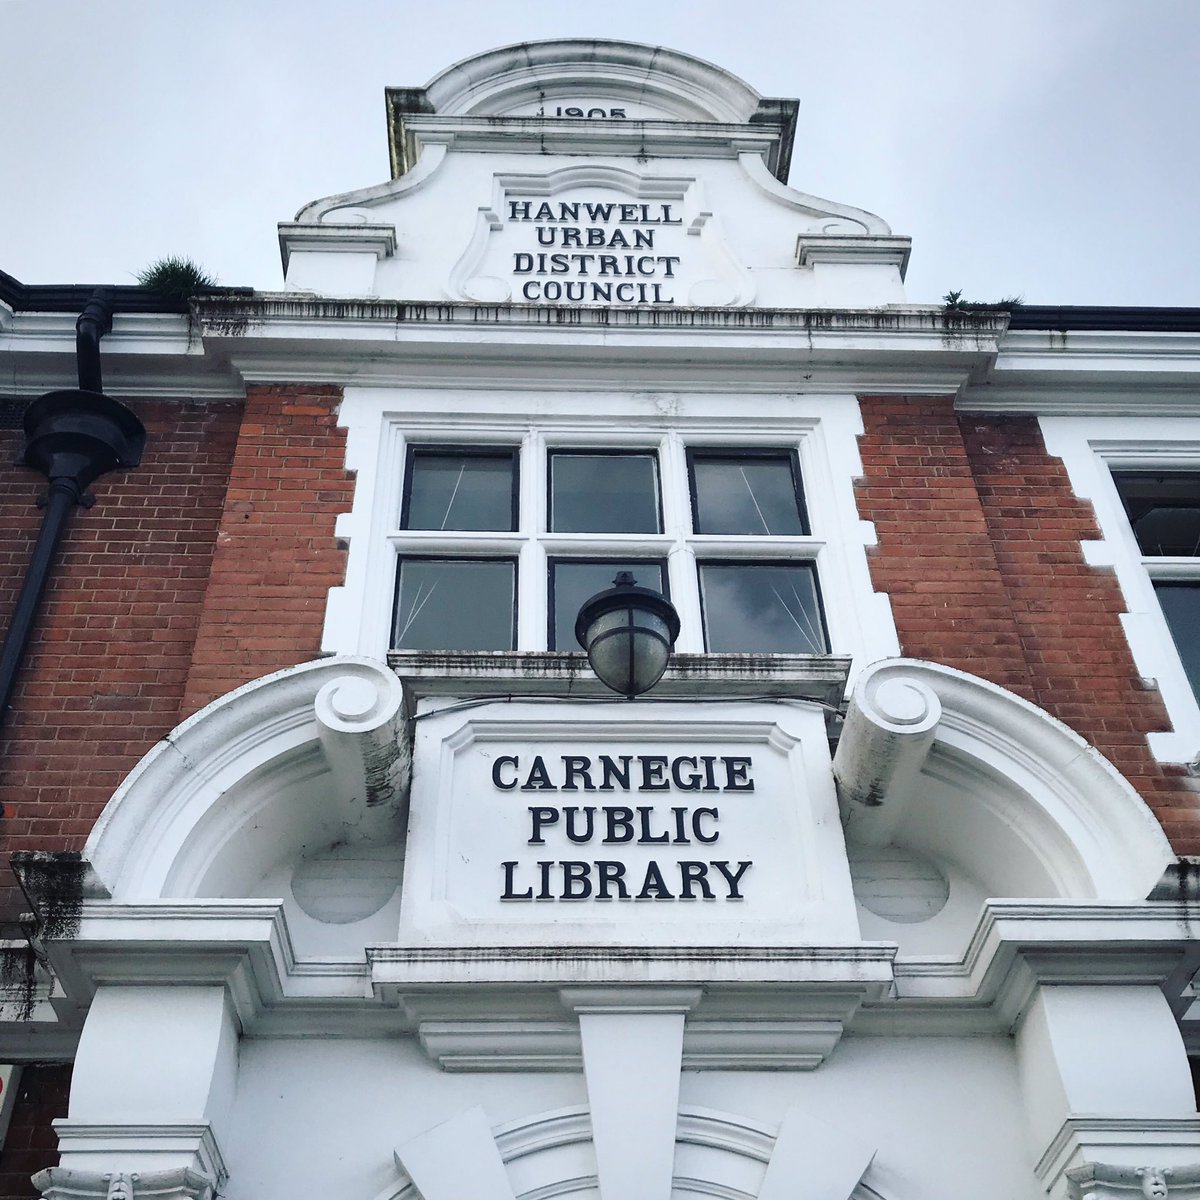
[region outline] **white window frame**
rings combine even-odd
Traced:
[[[1200,474],[1200,418],[1124,418],[1042,417],[1041,428],[1048,452],[1064,460],[1076,496],[1091,502],[1103,538],[1080,543],[1086,561],[1093,566],[1113,568],[1128,610],[1120,616],[1138,673],[1150,684],[1158,686],[1172,729],[1148,734],[1149,747],[1159,762],[1191,764],[1200,756],[1200,705],[1188,679],[1154,587],[1155,580],[1200,580],[1200,558],[1142,556],[1113,476],[1114,472],[1178,472]]]
[[[680,653],[703,653],[697,559],[815,562],[831,654],[855,655],[857,666],[899,653],[889,602],[871,586],[865,548],[875,543],[873,527],[856,516],[853,482],[862,473],[856,442],[862,431],[857,402],[852,396],[788,397],[783,403],[795,415],[779,416],[780,397],[671,396],[659,400],[642,394],[560,394],[556,403],[544,395],[503,391],[467,393],[427,389],[348,388],[339,419],[347,430],[347,465],[357,476],[353,510],[338,519],[337,534],[349,549],[345,585],[331,589],[322,648],[327,652],[385,657],[390,643],[397,561],[402,554],[516,557],[518,564],[517,651],[545,651],[548,622],[548,559],[554,557],[666,558],[670,597],[681,617]],[[811,536],[745,537],[693,534],[686,449],[774,449],[796,453]],[[518,529],[510,533],[402,530],[399,523],[408,446],[516,447],[520,452]],[[548,453],[558,450],[654,451],[657,455],[664,532],[632,535],[553,533],[546,531]]]

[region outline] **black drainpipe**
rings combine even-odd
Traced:
[[[42,472],[50,482],[46,493],[38,503],[44,510],[42,523],[0,653],[0,726],[8,715],[9,701],[60,542],[76,504],[91,507],[95,499],[85,490],[102,474],[117,468],[139,465],[146,437],[144,426],[128,408],[103,394],[100,361],[100,338],[112,329],[112,305],[105,289],[99,288],[88,301],[77,322],[76,351],[79,389],[50,392],[31,403],[24,416],[25,450],[19,463]]]

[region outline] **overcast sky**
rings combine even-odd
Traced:
[[[1200,305],[1199,165],[1200,0],[587,0],[202,0],[0,0],[0,267],[27,283],[128,283],[145,264],[170,253],[193,257],[227,283],[278,289],[282,281],[275,226],[311,199],[383,181],[388,174],[383,88],[419,85],[456,60],[511,42],[558,37],[608,37],[661,44],[711,60],[737,74],[765,96],[799,97],[801,104],[791,183],[802,190],[874,211],[915,242],[907,289],[913,301],[936,301],[950,288],[981,301],[1019,294],[1029,303]]]

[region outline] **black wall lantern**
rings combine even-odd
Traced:
[[[630,699],[652,688],[664,673],[680,629],[680,620],[674,608],[661,593],[638,586],[631,572],[621,571],[614,580],[614,586],[591,597],[581,606],[575,625],[575,637],[587,653],[590,665],[602,683]]]

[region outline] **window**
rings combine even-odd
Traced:
[[[549,529],[557,533],[660,533],[662,529],[656,454],[601,453],[568,451],[550,453]]]
[[[679,649],[692,651],[821,654],[829,652],[815,561],[822,545],[810,536],[797,455],[791,448],[688,446],[672,435],[642,446],[583,447],[532,434],[518,447],[411,445],[407,450],[399,530],[392,538],[397,554],[392,645],[398,649],[497,650],[578,650],[573,623],[584,600],[611,585],[619,571],[630,571],[640,585],[660,590],[677,605],[683,625]]]
[[[829,648],[821,613],[815,563],[782,561],[782,556],[728,561],[706,557],[701,544],[698,553],[698,574],[706,649],[711,651],[822,654]],[[689,449],[688,462],[693,530],[700,535],[722,535],[748,539],[747,545],[770,546],[764,539],[808,536],[809,531],[796,455],[788,451],[752,450],[722,451]]]
[[[689,458],[694,528],[699,534],[727,534],[755,536],[808,534],[801,490],[794,456],[787,453],[759,452],[718,453],[690,451]]]
[[[825,653],[827,645],[822,623],[814,565],[759,562],[733,563],[702,562],[698,565],[706,644],[710,651],[776,653]]]
[[[515,530],[517,517],[516,460],[515,451],[469,450],[458,448],[410,448],[401,524],[405,530]]]
[[[612,587],[618,572],[627,571],[633,575],[637,585],[655,590],[669,596],[665,560],[657,559],[622,560],[557,558],[550,560],[551,620],[548,645],[564,651],[579,649],[574,632],[576,616],[585,601],[597,593]]]
[[[402,554],[398,561],[392,643],[398,649],[504,650],[515,647],[516,559],[479,554],[471,557],[453,555],[454,550],[481,549],[463,537],[446,544],[447,555]],[[517,457],[514,450],[469,449],[460,447],[414,447],[409,450],[400,528],[440,535],[514,531],[517,523]]]
[[[1193,692],[1200,698],[1200,474],[1180,472],[1115,472],[1113,476],[1140,552]]]

